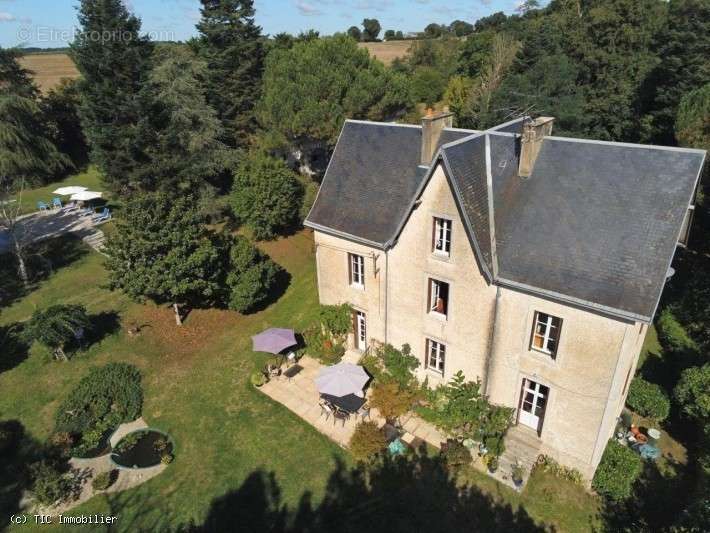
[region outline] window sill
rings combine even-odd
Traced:
[[[532,347],[527,352],[537,359],[541,360],[548,363],[553,364],[557,362],[557,354],[556,354]]]
[[[448,316],[444,314],[434,311],[429,311],[427,316],[430,316],[440,321],[447,322]]]
[[[427,373],[428,373],[439,378],[443,379],[444,375],[444,370],[440,371],[436,369],[431,367],[427,367],[426,369]]]
[[[439,252],[436,251],[432,252],[431,257],[436,260],[446,262],[450,262],[451,258],[450,254],[446,254],[442,252]]]
[[[365,290],[365,286],[362,284],[351,283],[349,286],[354,289],[356,290],[363,291]]]

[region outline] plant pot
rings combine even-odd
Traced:
[[[520,488],[523,484],[523,479],[519,479],[513,478],[513,481],[516,487]]]

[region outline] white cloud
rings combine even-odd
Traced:
[[[306,16],[318,16],[323,13],[318,8],[311,4],[302,0],[296,0],[296,7],[301,15]]]
[[[11,22],[16,20],[15,16],[7,12],[0,12],[0,22]]]
[[[359,0],[355,3],[354,7],[359,10],[378,11],[380,12],[385,11],[392,5],[392,0]]]

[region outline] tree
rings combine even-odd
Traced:
[[[327,152],[334,145],[345,118],[359,118],[375,120],[390,120],[408,108],[410,100],[406,80],[402,75],[391,72],[381,63],[370,58],[367,51],[359,48],[352,38],[340,35],[334,37],[296,43],[290,50],[274,49],[267,59],[264,81],[264,92],[259,107],[259,117],[262,127],[276,139],[272,143],[287,151],[301,163],[303,172],[318,173],[311,166],[316,157],[327,163]]]
[[[688,93],[682,98],[678,107],[678,111],[675,126],[675,135],[679,143],[684,146],[710,150],[710,82],[702,87]]]
[[[525,0],[520,3],[516,9],[519,13],[524,14],[534,10],[539,9],[540,5],[539,0]]]
[[[243,236],[236,236],[230,245],[228,272],[226,278],[226,287],[230,290],[227,299],[229,308],[243,313],[248,312],[267,301],[276,282],[280,269],[269,257],[262,253]]]
[[[474,32],[474,28],[472,24],[461,20],[454,20],[449,26],[449,31],[458,37],[463,37],[471,34]]]
[[[710,363],[704,364],[706,365],[687,368],[683,371],[680,379],[674,390],[674,397],[680,406],[684,415],[694,419],[704,426],[710,421]]]
[[[281,159],[274,158],[263,154],[255,153],[245,158],[235,172],[231,203],[234,213],[238,221],[248,226],[256,239],[272,239],[279,233],[292,228],[298,223],[298,218],[302,189],[294,174]]]
[[[145,159],[137,166],[134,181],[140,189],[148,191],[157,190],[177,192],[195,192],[210,184],[218,184],[230,158],[227,147],[219,140],[223,135],[222,125],[213,109],[206,102],[206,93],[203,83],[208,75],[206,63],[185,47],[168,47],[156,52],[155,65],[142,92],[145,111],[139,125],[141,143],[145,146]]]
[[[362,37],[364,41],[376,41],[379,34],[381,30],[381,25],[377,19],[369,19],[367,18],[363,20],[362,25],[364,29]]]
[[[396,31],[389,29],[391,30],[386,30],[384,34],[384,40],[387,41],[395,40],[396,33],[394,32]]]
[[[115,233],[108,242],[106,249],[108,256],[106,266],[109,272],[109,284],[112,289],[120,289],[134,299],[148,298],[159,304],[172,303],[177,325],[182,325],[180,310],[182,305],[195,307],[214,304],[219,301],[223,254],[218,241],[204,226],[192,196],[173,197],[164,193],[138,195],[125,205],[121,218],[117,220]]]
[[[446,81],[435,68],[423,66],[417,68],[414,72],[411,79],[411,91],[413,99],[415,103],[422,102],[429,108],[439,101],[446,87]]]
[[[54,87],[41,99],[40,104],[42,115],[48,131],[48,135],[59,151],[67,156],[72,163],[74,168],[78,168],[87,163],[89,149],[82,128],[78,110],[80,103],[80,96],[77,80],[63,79],[58,86]]]
[[[54,305],[45,309],[35,311],[23,330],[23,335],[28,342],[37,341],[53,350],[54,355],[57,359],[68,360],[65,350],[71,343],[80,342],[91,327],[91,323],[84,307],[80,305]]]
[[[403,33],[401,30],[397,30],[395,34],[395,40],[405,40],[403,39],[405,38]]]
[[[430,23],[425,27],[424,31],[426,38],[436,38],[441,37],[444,32],[444,27],[438,24],[434,23]]]
[[[357,41],[361,41],[362,39],[362,33],[360,29],[356,26],[352,26],[347,30],[347,34],[351,37]]]
[[[254,127],[254,108],[259,99],[264,63],[264,51],[260,27],[255,24],[253,0],[201,0],[201,19],[197,26],[200,36],[195,44],[200,56],[206,61],[208,70],[207,85],[207,102],[215,109],[224,129],[224,142],[230,146],[243,146]]]
[[[122,0],[81,0],[78,16],[81,29],[71,46],[71,55],[81,74],[79,85],[81,100],[79,111],[84,132],[91,148],[93,158],[105,176],[106,184],[114,191],[126,191],[132,188],[130,180],[141,150],[136,137],[136,130],[140,115],[138,94],[146,79],[149,66],[148,62],[153,48],[148,38],[140,35],[141,20],[129,13]]]
[[[38,97],[39,92],[32,79],[30,71],[20,66],[18,59],[22,53],[16,49],[5,49],[0,46],[0,91],[16,94],[33,100]]]

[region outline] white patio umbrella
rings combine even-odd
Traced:
[[[370,378],[362,366],[351,364],[353,363],[339,363],[339,364],[321,369],[315,382],[320,393],[327,394],[338,397],[354,394],[360,397],[364,397],[363,388]]]
[[[64,186],[66,187],[61,187],[53,191],[53,194],[63,195],[61,196],[72,195],[81,192],[85,191],[89,188],[81,186]]]
[[[70,200],[79,201],[86,201],[101,198],[102,196],[102,192],[98,192],[85,190],[73,194],[70,196]]]

